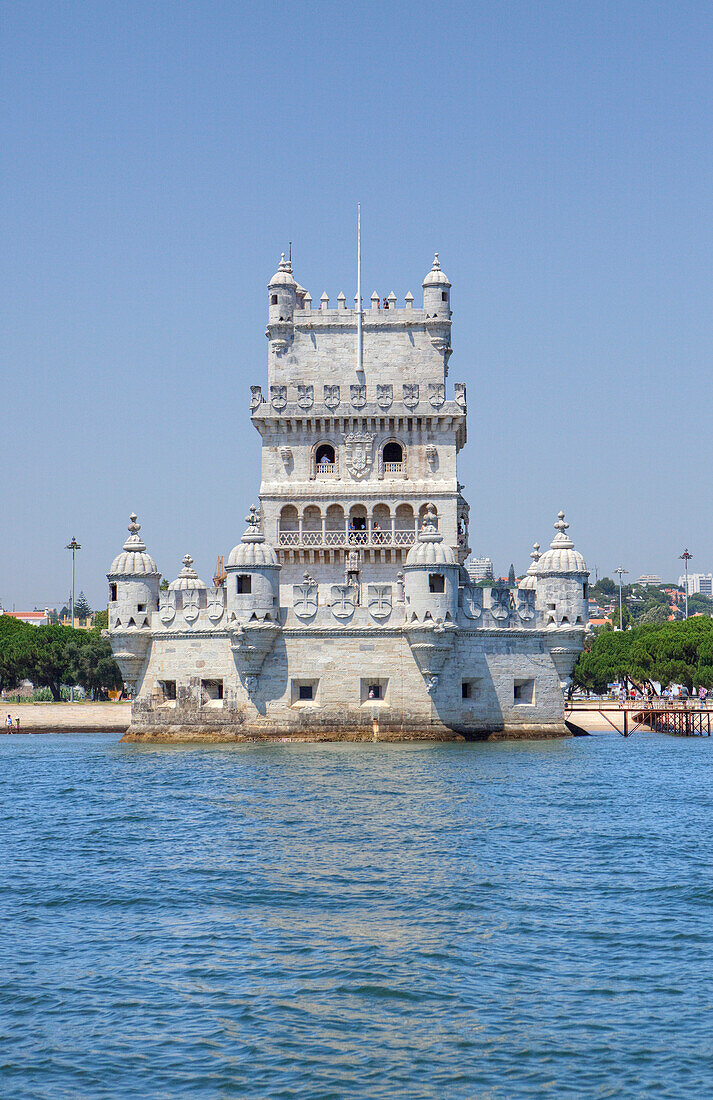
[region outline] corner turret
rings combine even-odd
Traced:
[[[130,515],[129,535],[120,554],[115,558],[107,575],[109,584],[108,619],[108,633],[114,656],[126,686],[131,692],[135,691],[145,663],[151,637],[151,616],[158,608],[161,575],[139,534],[141,527],[137,522],[136,513]]]
[[[565,520],[564,512],[559,512],[557,521],[554,525],[557,533],[550,546],[535,565],[536,593],[536,605],[545,626],[578,628],[583,631],[588,620],[588,570],[582,555],[574,549],[574,544],[566,533],[569,525]]]
[[[405,581],[406,613],[408,621],[422,621],[426,620],[455,622],[458,603],[459,564],[452,548],[444,543],[443,536],[437,529],[435,508],[431,505],[426,512],[417,541],[408,553],[404,567]]]
[[[450,293],[451,285],[441,268],[437,252],[435,255],[432,268],[426,276],[423,283],[423,307],[428,317],[434,317],[445,320],[450,320],[451,316],[450,303]]]
[[[253,504],[246,519],[248,527],[239,544],[232,549],[226,567],[227,606],[229,619],[247,622],[251,620],[278,620],[280,566],[274,549],[266,540],[260,528],[260,516],[257,509]]]
[[[291,262],[286,260],[283,252],[278,270],[273,276],[268,286],[269,300],[268,326],[265,333],[277,352],[285,349],[289,344],[293,329],[294,314],[298,298],[298,285],[292,273]],[[304,302],[304,291],[299,288],[302,293],[301,306]]]

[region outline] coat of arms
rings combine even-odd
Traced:
[[[369,612],[375,619],[385,619],[390,615],[392,608],[392,584],[369,584],[367,588],[367,603]]]
[[[303,583],[293,585],[293,608],[296,615],[303,618],[309,618],[315,615],[318,607],[318,585],[312,581],[305,574],[305,579]]]
[[[340,403],[340,389],[339,385],[324,385],[324,405],[331,410],[336,409]]]
[[[160,618],[163,624],[167,626],[171,624],[175,618],[176,612],[175,593],[169,592],[166,596],[164,601],[161,606],[160,611]]]
[[[365,432],[352,432],[345,435],[346,453],[346,465],[353,478],[359,480],[367,476],[371,469],[373,461],[372,445],[375,437],[373,433]]]
[[[184,617],[187,623],[192,624],[196,621],[199,615],[199,590],[195,589],[184,589],[182,593],[183,611]]]
[[[441,408],[445,401],[445,387],[444,383],[429,383],[429,400],[432,406],[437,409]]]
[[[456,402],[463,411],[465,411],[467,406],[466,389],[466,385],[463,383],[455,383],[454,389]]]
[[[331,604],[332,614],[339,619],[345,619],[350,617],[354,612],[356,604],[356,590],[354,586],[345,584],[346,585],[332,585],[331,592]]]
[[[217,623],[222,617],[224,610],[224,598],[225,590],[221,587],[208,592],[207,613],[209,618],[213,623]]]
[[[314,400],[314,388],[312,384],[297,384],[298,394],[298,406],[305,411],[312,407]]]
[[[354,384],[350,386],[351,403],[354,408],[363,408],[366,403],[366,385],[360,384]]]
[[[251,391],[251,396],[250,405],[251,411],[255,412],[263,402],[262,388],[258,385],[254,385],[250,387]]]
[[[377,384],[377,403],[381,409],[387,410],[393,403],[393,384]]]
[[[478,619],[482,615],[483,607],[483,589],[467,585],[462,588],[462,607],[464,615],[469,619],[474,620]]]
[[[275,385],[270,386],[271,404],[276,411],[281,411],[286,407],[287,401],[287,389],[285,385]]]
[[[403,400],[405,405],[410,408],[415,408],[419,401],[419,384],[403,384]]]

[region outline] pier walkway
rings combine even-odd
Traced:
[[[627,737],[643,726],[655,731],[678,736],[711,736],[713,707],[701,707],[694,699],[686,703],[667,703],[658,698],[648,702],[640,700],[622,702],[604,701],[597,703],[576,701],[565,703],[565,720],[572,732],[585,732],[582,723],[586,715],[599,715],[617,732]]]

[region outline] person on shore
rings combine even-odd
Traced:
[[[15,720],[17,733],[19,733],[20,729],[20,716],[16,716]]]
[[[707,689],[702,685],[701,685],[698,692],[700,709],[704,709],[706,704],[707,694]]]
[[[13,725],[12,718],[10,714],[8,714],[6,720],[5,724],[6,728],[6,733],[11,734],[13,729]]]

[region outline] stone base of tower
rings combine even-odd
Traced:
[[[543,740],[573,736],[563,723],[503,727],[499,729],[473,729],[457,731],[440,725],[409,728],[366,728],[355,726],[307,728],[292,731],[230,725],[178,724],[172,725],[132,725],[120,740],[130,743],[163,743],[284,744],[344,742],[382,742],[391,743],[424,741],[461,743],[465,742],[507,740]]]

